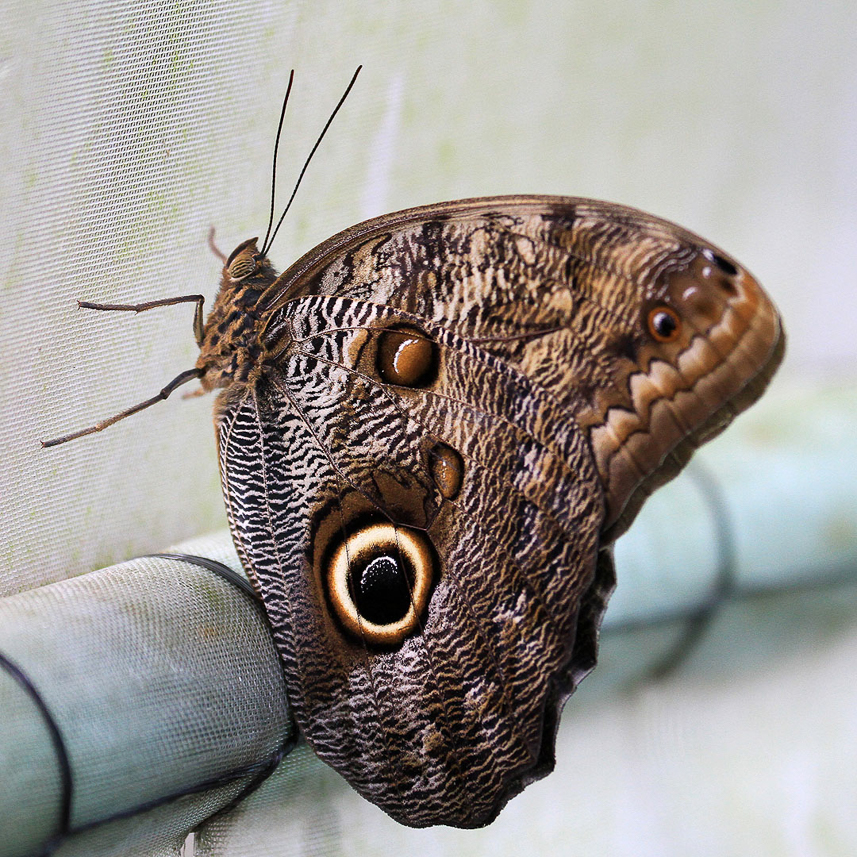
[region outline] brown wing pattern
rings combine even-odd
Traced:
[[[350,299],[323,297],[295,300],[283,309],[292,319],[293,342],[238,408],[231,410],[220,427],[223,465],[233,527],[265,600],[289,677],[290,698],[311,745],[356,787],[402,822],[419,825],[443,822],[473,827],[491,820],[520,779],[530,777],[552,753],[541,748],[545,710],[571,660],[577,610],[594,573],[602,506],[596,473],[580,431],[570,422],[548,429],[562,417],[551,398],[500,362],[440,327],[429,326],[416,317]],[[377,520],[427,535],[436,561],[431,597],[414,632],[396,646],[376,646],[344,630],[331,603],[324,575],[332,544]],[[428,387],[416,390],[386,385],[373,372],[379,330],[417,323],[437,347],[437,375]],[[465,465],[459,492],[445,498],[431,476],[431,453],[440,443],[456,450]]]
[[[630,209],[577,199],[514,197],[445,204],[386,216],[333,237],[293,265],[262,295],[255,309],[262,328],[255,363],[219,400],[217,419],[224,490],[236,545],[265,602],[283,659],[297,720],[313,748],[366,796],[404,824],[477,826],[490,822],[509,797],[552,768],[555,724],[565,697],[594,664],[598,625],[614,581],[608,543],[629,524],[646,494],[679,470],[695,446],[758,396],[782,355],[783,339],[775,310],[750,275],[720,251],[680,228]],[[215,377],[217,364],[200,362]]]

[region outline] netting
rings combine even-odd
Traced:
[[[0,796],[0,816],[14,820],[8,853],[29,853],[44,839],[70,840],[63,852],[84,853],[121,832],[122,842],[138,827],[150,835],[156,828],[136,816],[155,813],[161,825],[184,834],[274,767],[292,737],[283,681],[264,618],[253,595],[236,582],[194,562],[152,556],[3,599],[0,604],[0,646],[4,659],[4,718],[9,730],[5,744],[19,759],[10,763]]]
[[[396,826],[299,746],[248,800],[204,823],[251,785],[291,739],[282,683],[263,620],[241,588],[198,565],[153,558],[115,565],[225,526],[208,400],[172,401],[100,434],[46,453],[37,441],[87,425],[153,394],[196,358],[188,307],[120,317],[78,312],[77,299],[126,302],[215,290],[220,264],[205,245],[212,224],[224,250],[264,228],[273,131],[289,67],[299,70],[280,173],[287,184],[358,62],[367,69],[314,166],[271,256],[282,265],[336,230],[385,210],[461,196],[521,191],[583,194],[625,201],[687,223],[745,258],[781,305],[792,337],[780,395],[736,426],[707,465],[728,501],[736,576],[732,593],[854,576],[853,384],[787,386],[806,368],[854,372],[853,280],[854,84],[848,39],[857,25],[853,5],[788,3],[775,10],[736,3],[681,13],[651,3],[639,20],[624,12],[533,2],[518,5],[425,3],[407,11],[399,4],[146,2],[7,3],[0,12],[2,279],[0,298],[0,518],[4,525],[0,586],[0,707],[5,732],[0,747],[0,855],[33,854],[53,843],[60,855],[176,854],[192,830],[194,853],[207,855],[370,854],[393,849],[493,854],[569,850],[619,854],[745,853],[760,842],[773,853],[850,853],[857,838],[852,810],[855,726],[852,714],[854,589],[734,606],[711,629],[684,680],[621,697],[603,690],[646,675],[686,632],[685,620],[717,586],[723,547],[709,500],[692,477],[653,502],[651,516],[618,547],[619,584],[601,665],[565,714],[557,773],[527,791],[486,832],[410,831]],[[181,548],[237,567],[223,534]]]

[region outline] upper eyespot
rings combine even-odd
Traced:
[[[381,645],[396,645],[417,630],[428,603],[437,569],[437,561],[426,537],[418,531],[387,523],[377,523],[363,526],[343,540],[330,557],[326,572],[328,598],[333,611],[343,627],[353,637],[366,643]]]
[[[647,318],[648,331],[657,342],[674,342],[681,335],[681,320],[679,316],[671,307],[660,305],[649,311]]]
[[[377,356],[377,365],[378,373],[384,381],[395,385],[411,387],[423,387],[430,383],[436,375],[438,363],[438,349],[435,343],[424,334],[415,330],[393,328],[382,332],[379,338]]]
[[[731,277],[737,276],[739,270],[731,261],[709,249],[705,248],[701,252],[708,260],[717,266],[721,272]]]

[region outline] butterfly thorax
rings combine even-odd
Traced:
[[[260,256],[256,244],[257,239],[253,238],[240,244],[225,262],[219,291],[204,326],[199,358],[196,365],[202,371],[201,384],[205,391],[222,388],[240,387],[252,380],[259,369],[261,353],[260,333],[266,319],[259,307],[260,298],[277,278],[278,274],[267,259]]]

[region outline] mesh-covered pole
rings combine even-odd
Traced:
[[[79,839],[81,847],[65,853],[95,853],[105,822],[155,812],[160,830],[179,841],[200,821],[226,805],[272,764],[290,736],[290,725],[281,672],[264,619],[251,594],[211,570],[185,561],[146,557],[0,601],[0,708],[2,712],[0,792],[0,856],[38,854],[54,837]]]
[[[718,578],[725,569],[731,576],[728,586],[733,596],[841,580],[857,576],[857,456],[853,452],[857,419],[857,386],[852,381],[818,386],[812,383],[775,385],[748,413],[742,415],[724,434],[698,452],[682,476],[653,495],[628,533],[616,545],[616,565],[619,584],[605,618],[604,629],[634,621],[647,621],[695,610],[722,582]]]

